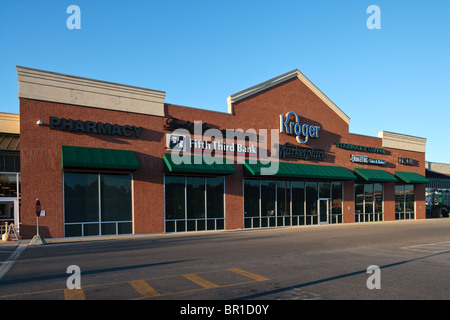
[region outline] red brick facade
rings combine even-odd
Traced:
[[[308,147],[326,150],[327,156],[323,162],[314,161],[288,160],[292,162],[345,167],[351,171],[356,168],[382,169],[392,174],[396,171],[409,171],[425,175],[425,153],[386,148],[386,154],[371,156],[386,160],[385,166],[352,163],[349,156],[356,152],[335,147],[337,142],[383,148],[381,138],[351,134],[347,123],[300,80],[295,78],[234,103],[234,114],[216,112],[165,104],[165,117],[102,109],[20,98],[21,172],[21,233],[24,238],[31,238],[36,231],[35,201],[38,197],[47,216],[40,218],[41,234],[45,237],[63,237],[63,173],[61,151],[62,145],[127,150],[135,152],[141,168],[133,173],[133,232],[136,234],[165,232],[164,199],[164,167],[163,156],[166,144],[164,125],[168,116],[190,121],[202,121],[222,129],[279,129],[280,116],[293,110],[308,123],[321,126],[319,138],[309,140]],[[143,127],[140,138],[99,135],[52,130],[48,127],[49,117],[67,118],[108,123],[116,123],[120,125],[130,124]],[[236,173],[225,177],[225,216],[227,229],[243,229],[243,164],[234,164]],[[345,181],[344,185],[343,206],[345,223],[354,222],[354,181]],[[384,220],[395,220],[395,183],[384,183]],[[415,185],[415,212],[418,219],[425,218],[425,185]],[[418,162],[419,166],[406,166],[398,163],[398,157],[415,158]],[[288,143],[297,144],[294,137],[280,132],[280,144]],[[43,126],[35,125],[38,120],[44,122]]]

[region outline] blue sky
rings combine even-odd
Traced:
[[[388,0],[315,0],[159,0],[64,1],[60,0],[0,0],[0,111],[19,113],[18,89],[16,65],[165,91],[166,102],[194,107],[227,112],[226,99],[229,95],[294,69],[299,69],[338,106],[350,117],[350,132],[372,136],[383,130],[427,138],[426,161],[450,163],[450,0]],[[71,4],[81,7],[81,30],[69,30],[65,23],[70,15],[66,11]],[[366,11],[370,5],[377,5],[381,11],[381,29],[369,30],[365,24],[370,15]]]

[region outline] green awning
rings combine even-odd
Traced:
[[[430,181],[421,175],[417,173],[411,172],[402,172],[396,171],[395,174],[399,179],[406,183],[417,184],[425,184],[430,182]]]
[[[173,160],[171,154],[164,154],[164,161],[168,170],[173,173],[195,173],[212,174],[223,175],[234,174],[235,170],[232,165],[227,163],[225,158],[207,157],[206,156],[200,157],[189,155],[187,156],[175,155]],[[217,162],[223,162],[221,163],[215,163]]]
[[[82,168],[109,169],[137,170],[140,167],[135,154],[134,151],[124,150],[105,149],[68,146],[62,146],[62,162],[63,168],[71,167]]]
[[[369,169],[359,168],[355,168],[354,170],[356,174],[362,178],[366,181],[371,182],[398,182],[398,180],[393,176],[387,172],[383,170]]]
[[[355,180],[358,178],[344,167],[321,165],[303,164],[293,163],[279,162],[279,167],[277,172],[271,176],[281,177],[304,178],[334,180]],[[252,163],[245,159],[244,165],[251,174],[255,176],[261,176],[265,174],[260,169],[270,167],[270,164],[263,164],[259,161]],[[270,174],[266,175],[270,177]]]

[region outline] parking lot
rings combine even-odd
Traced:
[[[0,244],[0,257],[3,262],[1,267],[10,266],[0,280],[0,299],[27,300],[43,299],[62,300],[96,300],[100,299],[135,300],[297,300],[371,299],[384,300],[398,299],[448,300],[450,288],[450,277],[446,276],[450,266],[450,218],[415,221],[402,221],[270,229],[134,236],[130,237],[78,239],[49,239],[46,246],[27,246],[25,242]],[[66,271],[71,264],[80,267],[81,289],[69,289],[67,283],[72,274]],[[367,284],[371,274],[367,272],[368,266],[379,266],[380,289],[370,289]]]

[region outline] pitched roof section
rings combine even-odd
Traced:
[[[297,69],[294,70],[286,73],[239,92],[229,96],[227,99],[228,105],[228,112],[232,114],[234,113],[233,104],[239,101],[249,97],[262,91],[270,88],[280,84],[296,77],[301,81],[312,91],[326,104],[349,125],[351,119],[338,107],[321,91],[304,75]]]
[[[20,151],[20,136],[15,134],[0,133],[0,150],[3,151]]]

